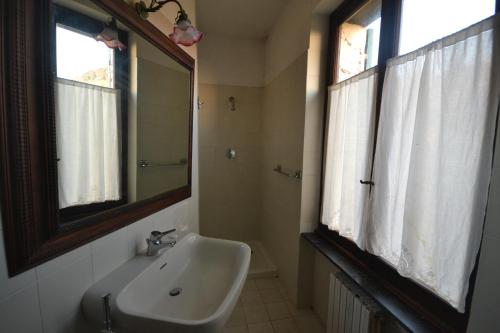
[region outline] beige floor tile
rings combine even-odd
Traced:
[[[241,294],[241,300],[244,307],[248,306],[261,305],[263,304],[262,300],[258,291],[249,291]]]
[[[249,333],[274,333],[274,331],[270,323],[268,321],[267,323],[251,324],[248,325],[248,327]]]
[[[290,300],[290,299],[287,292],[284,288],[278,288],[279,291],[281,295],[284,300]]]
[[[290,299],[288,298],[288,294],[285,289],[279,288],[278,289],[279,293],[280,292],[282,298],[286,300]]]
[[[314,315],[314,312],[309,308],[304,308],[298,309],[289,301],[285,302],[287,303],[288,310],[289,310],[293,317],[298,317]]]
[[[245,316],[247,324],[254,323],[258,323],[265,322],[269,321],[269,317],[267,313],[266,309],[264,305],[257,305],[259,306],[254,306],[244,307]]]
[[[255,280],[257,288],[260,290],[270,289],[274,289],[277,288],[278,279],[274,278],[260,278],[262,279],[257,279]]]
[[[273,303],[280,302],[284,301],[284,300],[280,292],[276,289],[268,289],[264,290],[259,290],[259,292],[262,302],[266,304],[269,303]]]
[[[235,308],[225,326],[228,327],[241,326],[246,325],[246,319],[244,309],[240,307],[241,308]]]
[[[291,317],[291,314],[285,302],[279,302],[277,303],[273,303],[267,304],[265,305],[270,319],[271,321],[280,319],[289,318]]]
[[[299,333],[299,331],[295,321],[291,318],[287,318],[289,319],[284,319],[273,321],[271,323],[276,333]]]
[[[280,278],[276,278],[274,283],[276,288],[279,289],[285,289],[284,285],[283,284],[279,279]]]
[[[297,317],[295,319],[298,329],[299,327],[299,332],[304,333],[325,333],[325,329],[324,328],[319,320],[316,315],[309,315],[305,316]]]
[[[238,299],[238,300],[235,307],[237,308],[242,307],[243,307],[243,302],[242,304],[241,295]]]
[[[227,327],[223,329],[223,333],[248,333],[248,326],[246,325],[242,326],[232,327]]]
[[[258,290],[256,285],[255,280],[246,280],[245,284],[243,288],[243,292],[254,291]]]

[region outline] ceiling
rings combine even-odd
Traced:
[[[343,1],[344,0],[319,0],[316,5],[314,9],[314,13],[319,14],[326,14],[328,15],[332,13]]]
[[[267,36],[280,12],[285,7],[289,0],[196,0],[197,23],[199,30],[208,33],[235,37],[248,38],[263,38]]]

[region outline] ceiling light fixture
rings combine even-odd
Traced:
[[[148,18],[150,12],[156,12],[166,4],[170,2],[176,3],[179,7],[173,31],[169,36],[169,38],[179,45],[190,46],[200,41],[203,36],[203,33],[199,31],[194,27],[189,19],[187,14],[181,5],[177,0],[152,0],[148,7],[143,0],[135,5],[137,11],[141,18],[146,19]]]

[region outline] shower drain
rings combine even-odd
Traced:
[[[170,296],[176,296],[180,294],[182,292],[182,288],[175,288],[173,289],[169,292]]]

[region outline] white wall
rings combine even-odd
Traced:
[[[268,84],[264,88],[262,139],[264,144],[262,149],[261,196],[261,220],[260,231],[261,239],[272,260],[278,269],[279,276],[293,303],[298,304],[298,271],[300,237],[301,181],[294,178],[285,177],[273,171],[279,163],[287,171],[302,170],[303,156],[302,152],[304,132],[304,116],[306,87],[307,53],[303,54],[282,71]]]
[[[265,83],[268,84],[307,50],[309,46],[309,36],[311,16],[315,0],[291,0],[277,19],[266,41],[265,56]]]
[[[319,204],[321,188],[320,184],[321,176],[322,149],[325,94],[325,90],[327,66],[326,62],[328,39],[328,15],[313,14],[311,22],[310,38],[308,54],[306,92],[303,155],[303,172],[301,210],[301,232],[311,232],[315,230],[319,219]]]
[[[265,75],[263,119],[263,142],[261,219],[260,232],[262,241],[278,269],[281,280],[293,302],[300,307],[311,306],[313,250],[300,239],[301,221],[309,221],[314,203],[303,205],[302,198],[305,189],[311,190],[310,181],[316,177],[309,165],[305,165],[305,158],[310,155],[308,150],[305,156],[304,147],[306,125],[312,121],[307,111],[310,98],[308,78],[311,66],[309,59],[310,35],[313,7],[315,1],[291,0],[276,21],[266,41],[265,56]],[[304,179],[300,181],[283,177],[272,170],[277,164],[281,164],[287,170],[304,170]],[[312,199],[309,190],[306,195],[306,199]],[[313,47],[319,52],[319,44]]]
[[[165,230],[175,225],[184,234],[189,231],[198,231],[198,145],[197,108],[194,106],[193,171],[193,182],[191,198],[161,211],[137,222],[27,271],[10,279],[8,277],[3,242],[3,232],[0,232],[0,333],[35,333],[39,332],[50,333],[95,332],[98,330],[88,328],[81,314],[80,303],[83,294],[88,287],[120,265],[136,255],[137,251],[145,248],[145,239],[153,229]],[[151,21],[166,33],[171,25],[160,13],[152,15]],[[183,4],[193,22],[196,22],[194,0],[184,0]],[[196,59],[196,47],[191,47],[187,51]],[[175,17],[175,9],[168,9],[172,11],[167,17]],[[197,91],[195,87],[195,102],[197,99]]]
[[[247,39],[223,36],[206,33],[202,41],[199,45],[199,73],[200,83],[205,84],[235,86],[262,87],[264,82],[264,40],[258,39]]]
[[[206,236],[244,241],[258,239],[258,228],[260,208],[260,186],[261,135],[262,88],[245,86],[204,84],[200,83],[199,88],[199,94],[203,104],[199,110],[200,200],[200,233]],[[230,147],[236,150],[236,159],[227,159],[226,150]],[[231,111],[231,106],[228,100],[230,96],[235,97],[235,111]],[[205,54],[200,49],[200,57]],[[204,71],[202,66],[199,71]]]
[[[202,105],[199,112],[200,196],[200,232],[206,236],[244,241],[258,239],[260,207],[260,177],[262,89],[264,82],[264,39],[241,38],[218,35],[210,31],[204,31],[205,35],[199,46],[199,94]],[[225,151],[229,148],[236,149],[236,158],[232,160],[227,159]],[[235,111],[231,111],[231,106],[228,100],[230,96],[235,97]]]

